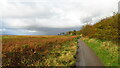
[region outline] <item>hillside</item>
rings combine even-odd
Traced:
[[[82,27],[82,30],[81,28],[80,32],[84,37],[88,36],[87,37],[99,39],[103,40],[114,41],[118,41],[119,36],[118,32],[119,34],[118,29],[119,31],[119,24],[120,18],[119,20],[120,16],[119,18],[120,14],[117,14],[115,15],[104,19],[99,22],[97,22],[97,23],[93,25],[89,25],[89,24]]]
[[[116,15],[106,18],[100,21],[93,25],[90,25],[88,24],[82,27],[83,28],[79,31],[82,35],[83,36],[82,40],[84,40],[84,41],[96,54],[104,64],[106,66],[119,66],[119,50],[120,48],[118,46],[120,43],[119,38],[120,40],[119,32],[120,34],[119,30],[120,30],[119,24],[120,26],[120,14],[116,14]]]

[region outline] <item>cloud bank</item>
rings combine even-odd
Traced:
[[[0,21],[1,26],[0,27],[0,32],[2,31],[3,34],[7,34],[22,35],[50,35],[71,30],[76,30],[80,29],[81,26],[87,24],[85,23],[89,23],[93,24],[102,19],[109,16],[113,15],[113,12],[117,12],[118,10],[118,1],[120,0],[0,0]]]

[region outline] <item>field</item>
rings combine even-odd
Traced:
[[[2,54],[3,61],[2,59],[3,64],[1,65],[6,66],[72,66],[74,65],[76,60],[75,61],[75,56],[77,48],[77,42],[78,36],[53,36],[55,35],[47,36],[20,36],[10,35],[12,36],[8,35],[3,35],[5,36],[2,36],[2,52],[3,56]]]
[[[93,50],[101,60],[104,64],[106,66],[118,66],[119,64],[118,58],[119,56],[118,49],[118,45],[117,44],[110,41],[104,41],[96,39],[90,38],[92,39],[86,38],[82,38],[82,40],[84,40],[89,47],[93,49]]]

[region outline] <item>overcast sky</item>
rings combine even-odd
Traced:
[[[84,25],[87,23],[89,23],[93,24],[101,20],[102,19],[113,15],[113,12],[117,12],[118,10],[118,1],[120,0],[0,0],[0,32],[2,31],[3,34],[23,35],[45,35],[58,34],[58,33],[67,31],[72,30],[78,30]]]

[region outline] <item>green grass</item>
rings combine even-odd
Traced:
[[[38,66],[46,65],[49,66],[74,66],[74,65],[76,61],[77,60],[73,57],[76,55],[77,45],[77,40],[74,39],[72,42],[67,42],[61,45],[61,47],[59,48],[54,49],[50,51],[48,55],[46,55],[46,59],[42,62],[37,64],[39,65]]]
[[[55,54],[52,56],[50,54],[48,60],[46,60],[46,63],[54,66],[74,66],[74,65],[76,61],[77,60],[73,57],[76,55],[77,45],[77,40],[75,39],[71,42],[67,42],[64,44],[63,44],[61,48],[55,49],[52,51],[51,50],[51,54]],[[56,63],[57,60],[57,65]],[[52,63],[51,64],[51,62],[52,62]]]
[[[109,41],[105,41],[94,39],[85,38],[83,39],[88,46],[93,49],[93,50],[101,60],[105,66],[118,66],[119,65],[118,62],[118,48],[117,44],[113,43]]]

